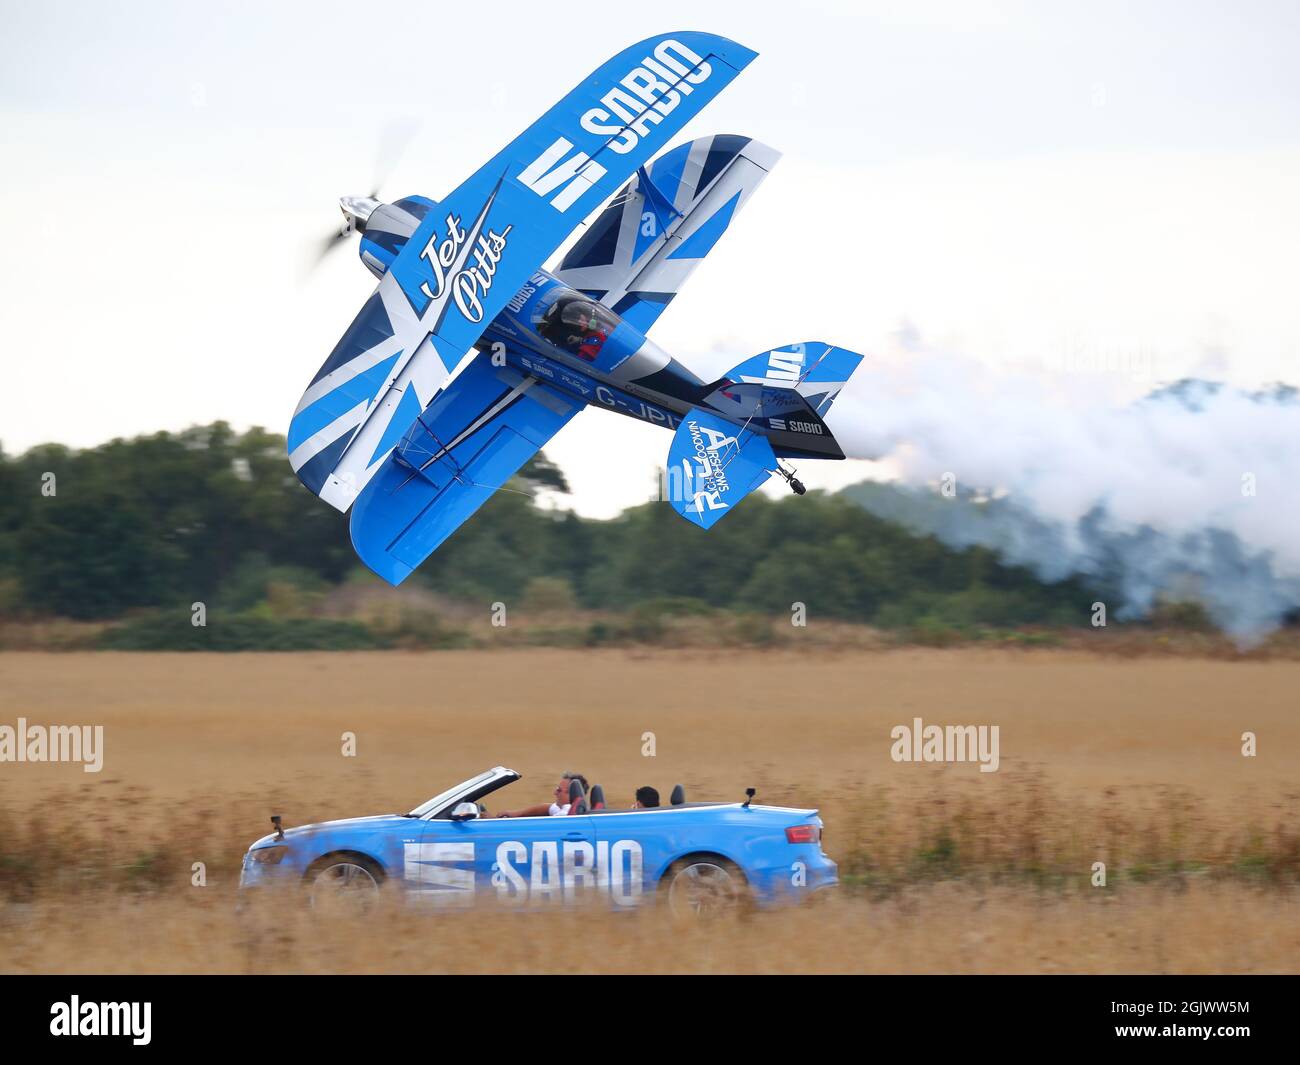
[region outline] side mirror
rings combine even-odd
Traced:
[[[451,814],[451,820],[456,821],[464,821],[476,819],[480,816],[480,810],[477,804],[473,802],[460,802],[453,810]]]

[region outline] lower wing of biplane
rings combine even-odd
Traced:
[[[361,492],[351,511],[350,530],[355,551],[369,568],[394,585],[401,582],[565,425],[585,404],[509,367],[494,365],[491,353],[480,352],[406,431],[382,467]]]

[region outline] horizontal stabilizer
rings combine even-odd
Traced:
[[[819,415],[824,416],[843,387],[862,361],[860,354],[821,342],[813,341],[792,344],[760,353],[735,366],[720,383],[759,383],[796,389]]]
[[[391,584],[398,585],[460,526],[582,408],[583,404],[509,368],[493,366],[491,354],[481,353],[435,399],[409,430],[356,500],[351,513],[351,542],[364,563]]]
[[[842,459],[846,456],[823,419],[840,391],[863,359],[860,354],[820,342],[802,342],[760,353],[735,367],[707,389],[702,405],[748,427],[763,431],[778,457]]]
[[[707,411],[692,408],[682,419],[670,447],[666,481],[669,502],[681,516],[705,529],[710,528],[749,493],[763,484],[778,466],[772,448],[764,437]]]

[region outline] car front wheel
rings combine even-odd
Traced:
[[[373,906],[379,895],[383,877],[377,866],[360,856],[342,855],[320,859],[305,876],[309,905],[315,910],[330,912],[363,912]]]

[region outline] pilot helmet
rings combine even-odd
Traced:
[[[592,304],[584,300],[573,300],[564,306],[561,311],[561,319],[564,324],[572,326],[578,326],[592,323],[595,318],[595,310]]]

